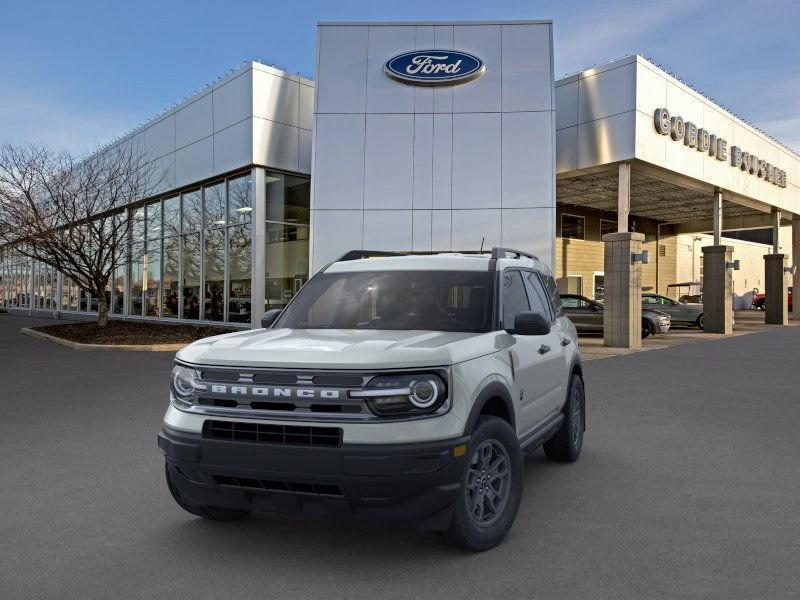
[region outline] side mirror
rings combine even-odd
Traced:
[[[282,309],[272,309],[263,314],[261,320],[261,328],[270,328],[274,322],[275,322],[282,311]]]
[[[516,315],[515,320],[513,333],[521,335],[546,335],[550,333],[551,327],[550,321],[541,314],[536,312],[525,311]]]

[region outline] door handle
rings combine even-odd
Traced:
[[[543,344],[538,348],[538,353],[543,354],[545,354],[551,350],[550,346]]]
[[[569,338],[562,338],[560,343],[561,343],[562,346],[566,346],[570,344],[573,341]]]

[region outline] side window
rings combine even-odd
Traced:
[[[572,309],[576,309],[581,307],[581,302],[578,298],[572,297],[562,297],[560,300],[562,308]]]
[[[642,303],[645,304],[657,304],[659,300],[650,296],[644,296],[642,299]]]
[[[542,286],[542,284],[537,274],[527,270],[523,275],[530,302],[531,311],[536,312],[551,320],[552,320],[552,313],[547,296]]]
[[[561,306],[560,297],[555,279],[551,276],[547,275],[542,275],[542,279],[546,293],[552,307],[553,313],[556,318],[563,316],[563,312]]]
[[[502,320],[504,329],[513,329],[516,315],[521,312],[530,310],[528,299],[520,272],[515,270],[508,270],[503,272],[503,287],[502,296],[503,318]]]

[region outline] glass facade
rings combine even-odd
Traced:
[[[111,315],[123,317],[176,319],[247,324],[253,318],[253,196],[252,171],[247,172],[145,203],[123,214],[132,222],[127,265],[116,269],[105,293]],[[266,172],[266,214],[258,217],[265,220],[266,234],[264,253],[266,261],[264,310],[284,306],[309,277],[309,224],[310,182],[309,177]],[[0,248],[0,307],[83,312],[97,312],[98,300],[74,282],[51,267],[24,257],[12,248]],[[256,308],[256,318],[264,313]]]

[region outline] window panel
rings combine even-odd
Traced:
[[[567,239],[577,239],[581,240],[585,239],[585,221],[583,217],[574,215],[562,214],[561,217],[561,237]]]
[[[176,318],[179,316],[179,267],[180,263],[179,246],[179,237],[169,237],[164,239],[163,244],[163,269],[162,278],[163,298],[162,302],[163,308],[163,317]]]
[[[267,258],[265,310],[276,308],[283,308],[308,279],[308,262],[309,252],[308,227],[300,225],[290,225],[267,223]]]
[[[163,230],[165,236],[179,235],[181,226],[180,219],[180,198],[176,196],[174,197],[165,199],[163,202]]]
[[[161,202],[154,202],[148,204],[146,207],[146,235],[148,240],[159,239],[162,235]]]
[[[224,314],[224,277],[225,255],[225,229],[213,229],[205,232],[204,263],[205,282],[204,287],[204,319],[212,321],[222,321]]]
[[[523,276],[528,294],[531,311],[539,313],[548,319],[552,319],[551,311],[546,293],[542,287],[542,284],[537,274],[529,271],[525,271]]]
[[[291,176],[274,173],[267,173],[266,180],[266,203],[267,221],[309,224],[310,208],[310,182],[308,178],[304,177]]]
[[[219,227],[227,224],[226,213],[225,182],[220,183],[205,187],[203,188],[206,227]]]
[[[250,223],[252,215],[250,183],[250,175],[246,175],[228,181],[228,199],[229,205],[228,216],[228,221],[231,225],[235,224]]]
[[[124,299],[124,274],[125,266],[120,266],[115,269],[113,276],[113,286],[114,290],[113,303],[111,309],[112,314],[123,315]]]
[[[130,215],[131,223],[132,240],[135,242],[139,242],[144,240],[144,233],[145,225],[144,221],[145,217],[145,213],[144,208],[139,208],[132,211]]]
[[[154,240],[147,243],[147,250],[143,258],[145,290],[145,315],[155,317],[160,316],[160,308],[161,296],[160,292],[161,276],[161,240]]]
[[[202,210],[201,193],[199,189],[182,194],[182,221],[183,225],[182,232],[187,233],[198,231],[201,229],[202,219]]]
[[[503,273],[503,295],[502,299],[503,307],[503,329],[513,329],[516,315],[521,312],[530,310],[528,299],[522,279],[519,271],[507,271]]]
[[[232,322],[240,322],[249,323],[251,319],[251,285],[252,271],[251,248],[251,234],[250,227],[245,225],[230,228],[228,233],[229,237],[228,267],[229,277],[229,297],[228,320]]]
[[[182,240],[183,247],[182,250],[182,265],[183,269],[182,274],[183,280],[182,284],[183,294],[183,319],[199,319],[200,309],[200,233],[183,235]]]
[[[132,246],[132,255],[133,259],[130,265],[129,288],[129,305],[128,314],[132,316],[142,316],[142,310],[143,277],[142,266],[142,259],[143,247],[141,243],[137,243]]]

